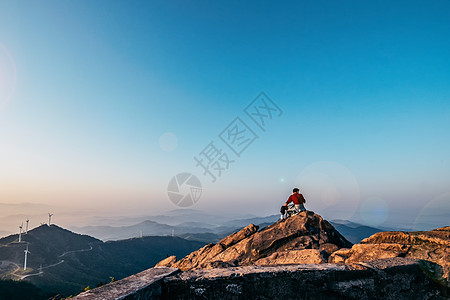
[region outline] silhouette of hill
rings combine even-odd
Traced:
[[[78,228],[75,227],[71,228],[76,232],[89,235],[100,239],[104,241],[126,239],[139,236],[141,232],[145,235],[155,235],[160,236],[175,235],[187,239],[209,243],[213,242],[215,243],[235,231],[243,228],[249,224],[254,224],[261,228],[271,225],[279,219],[279,214],[262,217],[253,217],[247,218],[222,220],[224,219],[215,220],[215,223],[208,223],[204,221],[211,221],[214,215],[201,214],[197,211],[193,210],[188,210],[183,215],[183,211],[174,210],[167,214],[171,216],[153,216],[152,219],[156,219],[170,223],[160,223],[153,220],[145,220],[133,225],[121,226],[89,226]],[[366,226],[346,220],[334,220],[329,222],[344,236],[353,243],[358,243],[363,239],[368,237],[375,233],[383,231],[382,229]],[[188,217],[195,217],[196,217],[187,222]]]
[[[18,234],[8,236],[4,238],[0,239],[0,246],[2,246],[0,254],[0,260],[7,260],[23,264],[24,252],[27,242],[29,245],[29,249],[33,258],[28,267],[38,267],[42,264],[44,266],[53,264],[60,261],[59,255],[65,252],[77,249],[89,248],[91,244],[101,243],[101,241],[92,237],[85,235],[76,234],[68,230],[59,227],[55,225],[42,225],[22,235],[22,242],[18,243]]]
[[[169,255],[178,255],[182,256],[204,245],[204,243],[185,240],[181,238],[168,236],[164,237],[153,236],[110,242],[103,242],[87,235],[78,234],[54,225],[42,225],[22,236],[22,242],[18,243],[18,235],[13,235],[0,239],[0,277],[4,279],[23,280],[35,285],[46,293],[67,295],[66,296],[77,294],[87,286],[94,287],[111,281],[111,278],[118,279],[128,276],[146,269],[152,266],[157,262]],[[24,251],[28,243],[30,253],[28,257],[27,270],[23,271],[24,257]]]
[[[100,239],[104,241],[119,240],[131,238],[139,236],[141,232],[145,236],[153,235],[162,236],[166,236],[174,234],[178,236],[189,234],[190,237],[193,234],[212,234],[214,239],[219,235],[219,239],[237,228],[234,226],[220,226],[197,222],[187,222],[177,225],[172,225],[162,224],[151,220],[147,220],[134,225],[124,226],[88,226],[79,228],[73,227],[72,229],[77,232],[90,235]],[[195,240],[199,240],[197,237]]]
[[[354,244],[358,243],[364,239],[367,238],[376,233],[384,231],[384,230],[377,228],[366,226],[360,224],[345,220],[334,220],[329,222],[343,235],[351,242]]]

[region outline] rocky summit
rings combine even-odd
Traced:
[[[333,263],[364,267],[367,262],[383,259],[400,258],[407,258],[416,259],[425,273],[443,286],[449,287],[450,262],[449,258],[450,246],[450,227],[445,227],[429,231],[405,232],[379,232],[363,240],[358,244],[353,245],[347,240],[327,221],[320,216],[311,211],[306,211],[284,220],[279,220],[273,224],[261,229],[252,224],[228,236],[216,244],[209,244],[179,260],[174,255],[158,263],[157,267],[170,267],[177,268],[183,271],[199,269],[227,268],[241,266],[266,266]]]
[[[208,269],[220,267],[230,267],[250,265],[266,266],[292,264],[317,264],[327,262],[330,255],[339,249],[352,247],[351,243],[347,240],[328,222],[318,215],[311,211],[304,211],[297,215],[277,222],[259,230],[258,226],[251,224],[239,231],[234,233],[223,239],[217,244],[211,243],[177,261],[175,256],[160,262],[157,266],[170,266],[184,271],[194,269]]]
[[[355,245],[346,240],[332,225],[314,212],[307,211],[260,229],[252,224],[228,236],[216,244],[209,244],[179,260],[174,256],[169,257],[158,263],[156,267],[79,295],[76,299],[90,300],[111,299],[325,299],[352,299],[365,300],[388,299],[423,299],[428,300],[449,299],[450,292],[448,278],[450,226],[426,232],[389,232],[377,233]]]
[[[333,253],[329,258],[329,262],[336,263],[344,262],[345,264],[371,261],[377,259],[399,257],[413,258],[433,262],[443,267],[436,276],[442,278],[448,282],[450,270],[450,226],[445,227],[429,231],[405,232],[383,232],[377,233],[355,245],[350,249],[341,249]]]

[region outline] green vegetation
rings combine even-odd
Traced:
[[[5,300],[10,300],[8,299],[14,300],[19,299],[24,300],[28,300],[28,299],[32,300],[49,299],[53,294],[46,292],[32,284],[27,282],[9,280],[3,281],[5,280],[0,280],[0,299]]]
[[[32,283],[46,293],[54,295],[58,294],[65,297],[83,292],[86,286],[95,287],[126,277],[152,267],[158,262],[170,255],[182,257],[204,245],[204,242],[190,241],[176,237],[148,237],[109,242],[104,242],[86,235],[77,234],[54,225],[50,226],[44,225],[30,231],[22,238],[29,243],[28,269],[25,273],[22,268],[26,243],[11,243],[16,238],[12,236],[0,239],[0,246],[4,246],[0,252],[0,261],[6,261],[12,266],[1,270],[9,273],[0,273],[0,277],[8,274],[9,278],[18,280],[22,275],[31,275],[22,280]],[[41,264],[43,273],[39,274]]]

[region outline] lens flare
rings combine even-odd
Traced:
[[[353,173],[344,166],[335,162],[320,161],[312,164],[303,169],[296,179],[296,183],[307,200],[306,206],[308,210],[312,210],[329,218],[338,219],[350,219],[355,213],[359,204],[360,197],[359,186]]]
[[[420,212],[414,222],[413,227],[414,230],[430,230],[446,226],[450,226],[450,192],[449,192],[436,197],[427,203],[424,207]]]
[[[382,225],[386,221],[389,216],[390,210],[388,205],[384,199],[377,197],[370,197],[363,200],[360,206],[359,212],[361,218],[365,224],[369,226],[376,227]]]

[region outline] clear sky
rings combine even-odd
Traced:
[[[148,214],[178,208],[168,197],[169,182],[175,175],[185,172],[194,174],[202,184],[202,195],[191,208],[224,213],[235,212],[263,215],[274,214],[297,185],[307,200],[307,207],[329,219],[353,219],[369,225],[416,224],[445,226],[450,212],[450,1],[133,1],[7,1],[0,2],[0,203],[42,203],[75,209],[81,207],[113,214]],[[278,110],[259,108],[265,122],[264,131],[244,112],[248,105],[253,110],[262,91],[272,100],[267,102]],[[215,183],[193,158],[204,159],[211,141],[220,152],[209,170],[217,175]],[[235,128],[247,130],[234,143],[243,149],[238,157],[225,142]],[[218,175],[214,162],[224,164],[225,158],[232,162]]]

